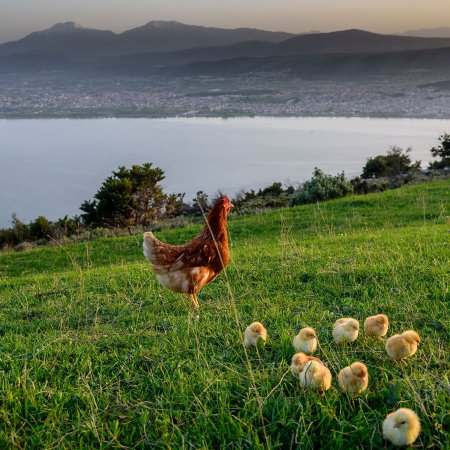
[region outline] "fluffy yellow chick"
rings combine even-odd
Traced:
[[[379,314],[377,315],[368,317],[364,323],[364,331],[367,337],[375,337],[379,339],[387,334],[388,329],[389,325],[389,321],[387,316],[383,314]]]
[[[264,326],[259,322],[254,322],[248,326],[245,331],[244,336],[244,343],[247,348],[251,346],[257,346],[259,338],[265,342],[267,338],[267,332]]]
[[[400,334],[394,335],[389,338],[386,342],[385,348],[388,354],[394,361],[398,359],[402,360],[415,354],[417,350],[418,346],[420,342],[420,337],[415,331],[409,330]]]
[[[387,415],[383,423],[383,436],[388,440],[395,445],[400,446],[412,444],[417,438],[421,429],[420,421],[416,413],[410,409],[406,408],[401,408],[396,411]]]
[[[309,361],[316,361],[320,364],[324,366],[326,365],[319,359],[305,354],[305,353],[300,352],[293,355],[292,360],[291,367],[291,371],[295,376],[299,376],[300,372],[302,372]]]
[[[368,384],[368,372],[367,367],[363,363],[359,362],[355,362],[350,365],[344,368],[339,372],[338,377],[339,383],[343,392],[346,392],[350,394],[357,394],[363,392],[367,388]]]
[[[328,368],[318,362],[313,360],[308,362],[307,363],[304,369],[299,376],[300,381],[303,386],[313,390],[321,391],[325,391],[329,389],[331,385],[331,380],[332,378],[331,373]]]
[[[310,327],[302,328],[299,333],[294,337],[293,341],[293,345],[297,352],[312,353],[317,349],[317,337],[316,333],[314,329]]]
[[[341,318],[336,321],[333,328],[333,336],[335,341],[337,345],[354,342],[357,339],[359,331],[359,323],[356,319],[350,318]]]

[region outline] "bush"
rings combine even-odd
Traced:
[[[30,237],[35,240],[47,239],[50,234],[51,229],[49,221],[43,216],[38,216],[33,223],[32,221],[29,226],[30,232]]]
[[[365,179],[372,178],[391,177],[416,172],[420,169],[421,162],[417,161],[413,163],[409,155],[412,150],[411,147],[404,151],[401,147],[393,146],[387,153],[387,155],[379,155],[373,158],[368,158],[366,165],[363,167],[363,171],[361,177]]]
[[[434,158],[441,158],[440,160],[434,161],[429,164],[429,169],[442,169],[446,167],[450,167],[450,134],[445,133],[439,137],[440,145],[431,149],[431,153]]]
[[[357,194],[364,194],[378,192],[382,192],[390,188],[390,183],[389,178],[386,177],[370,179],[364,179],[359,177],[355,177],[349,182],[352,184],[354,193]]]
[[[353,192],[353,188],[351,184],[345,177],[344,172],[340,173],[335,176],[325,174],[322,170],[315,168],[312,179],[304,183],[298,190],[294,192],[291,202],[294,205],[310,203],[331,199],[343,197],[352,193]]]
[[[23,252],[31,250],[36,247],[36,244],[31,243],[27,242],[23,242],[18,244],[13,249],[17,252]]]
[[[290,202],[290,197],[295,189],[291,186],[283,187],[282,183],[278,182],[275,182],[271,185],[258,191],[252,190],[248,191],[242,190],[238,192],[233,200],[237,213],[245,213],[268,208],[280,208],[289,206]]]

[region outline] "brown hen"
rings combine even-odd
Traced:
[[[144,233],[143,249],[146,259],[151,262],[153,271],[157,273],[157,278],[162,285],[175,292],[189,294],[192,308],[198,308],[197,293],[207,284],[214,280],[227,265],[230,259],[227,230],[226,226],[228,213],[233,205],[227,196],[223,196],[215,204],[209,213],[203,230],[191,241],[183,245],[175,246],[159,241],[151,231]]]

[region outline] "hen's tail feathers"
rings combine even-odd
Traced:
[[[155,245],[158,241],[158,240],[151,231],[149,231],[144,233],[143,249],[144,255],[148,261],[152,262],[156,262],[157,258],[155,250]]]

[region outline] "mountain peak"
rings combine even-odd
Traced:
[[[374,33],[369,31],[353,28],[354,29],[347,29],[339,31],[334,32],[334,33],[344,35],[353,35],[358,36],[356,35],[365,36],[374,35],[378,35],[378,33]]]
[[[65,33],[72,32],[76,30],[77,30],[85,28],[83,27],[79,24],[72,21],[68,21],[70,22],[57,23],[55,24],[47,30],[46,29],[47,32],[56,33]]]
[[[149,28],[168,29],[178,27],[185,24],[175,21],[171,21],[155,20],[149,22],[145,25],[144,26]]]

